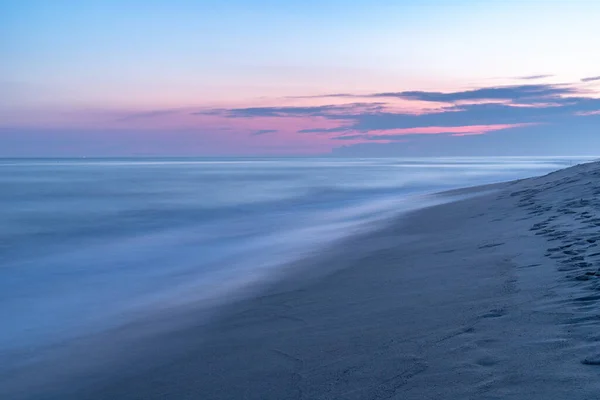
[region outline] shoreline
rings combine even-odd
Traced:
[[[222,398],[265,399],[296,398],[313,399],[525,398],[554,399],[571,398],[574,391],[581,399],[599,392],[595,362],[600,363],[595,302],[599,300],[595,272],[600,264],[599,217],[593,197],[600,195],[600,165],[590,162],[541,177],[441,193],[440,197],[484,190],[484,194],[403,214],[378,230],[349,240],[311,259],[313,272],[302,269],[303,280],[290,276],[266,289],[262,295],[230,305],[219,319],[208,326],[194,327],[192,315],[186,315],[182,330],[164,332],[127,350],[111,373],[86,375],[76,382],[30,382],[30,393],[15,380],[7,398],[35,398],[34,389],[50,398],[72,399],[139,398]],[[22,376],[22,383],[33,377]]]

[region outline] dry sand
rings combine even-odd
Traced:
[[[145,339],[123,351],[121,359],[111,369],[82,374],[63,374],[63,381],[50,381],[22,372],[0,382],[6,386],[1,398],[98,399],[542,399],[600,399],[600,272],[600,164],[594,163],[578,166],[542,177],[488,187],[477,197],[429,208],[405,215],[379,231],[353,238],[310,260],[310,269],[301,270],[305,280],[294,276],[268,289],[262,296],[233,305],[208,327],[188,327],[151,339]]]

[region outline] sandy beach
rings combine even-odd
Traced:
[[[207,325],[194,324],[193,311],[178,317],[177,328],[142,338],[125,330],[85,341],[59,364],[34,366],[0,377],[1,399],[451,399],[598,399],[600,392],[600,339],[598,305],[600,298],[600,163],[589,163],[562,170],[543,177],[447,193],[438,196],[475,196],[401,215],[377,231],[353,237],[299,264],[297,273],[265,289],[262,295],[227,306],[218,319]],[[122,337],[125,345],[109,353],[101,344],[112,341],[106,338]],[[102,367],[86,365],[105,357]]]

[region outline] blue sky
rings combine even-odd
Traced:
[[[426,1],[136,1],[0,0],[0,152],[0,156],[314,154],[382,155],[467,154],[588,154],[600,144],[597,135],[600,83],[600,52],[594,51],[600,38],[600,2],[577,0],[553,1]]]

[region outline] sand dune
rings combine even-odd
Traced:
[[[600,315],[598,311],[600,293],[600,164],[591,162],[542,177],[484,188],[479,196],[406,214],[378,231],[353,238],[307,261],[301,274],[312,279],[292,277],[266,290],[262,296],[233,305],[215,322],[201,331],[198,327],[182,328],[175,333],[141,342],[132,350],[123,352],[120,362],[111,368],[52,382],[42,381],[24,372],[5,386],[4,398],[117,399],[558,399],[600,399]]]

